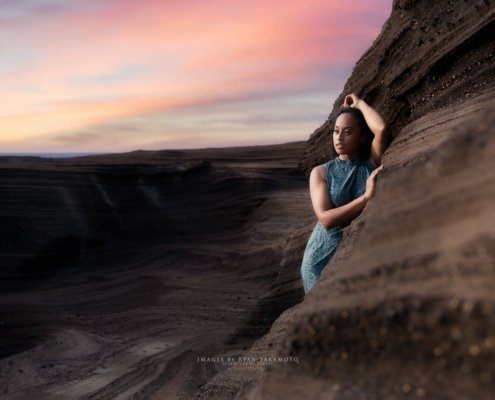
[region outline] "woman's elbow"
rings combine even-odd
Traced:
[[[329,216],[325,217],[319,214],[318,219],[320,223],[325,229],[329,229],[333,227],[335,225],[333,219],[328,217]]]

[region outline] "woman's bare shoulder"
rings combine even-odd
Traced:
[[[318,165],[313,168],[317,173],[320,178],[326,182],[326,177],[325,164],[327,163],[323,163],[323,164]]]
[[[326,174],[327,170],[331,168],[331,166],[335,160],[335,158],[333,158],[321,164],[317,165],[314,166],[311,170],[311,172],[315,172],[318,176],[321,176],[321,178],[326,180]]]

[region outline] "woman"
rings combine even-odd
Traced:
[[[374,192],[375,177],[383,168],[381,158],[389,144],[391,138],[388,125],[377,112],[363,100],[353,93],[346,96],[343,105],[338,112],[332,134],[333,142],[337,157],[313,168],[310,174],[310,192],[313,208],[318,220],[314,228],[306,246],[301,267],[301,273],[305,294],[309,292],[319,279],[322,270],[334,255],[343,236],[343,228],[359,215]]]

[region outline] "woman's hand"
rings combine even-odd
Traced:
[[[346,108],[346,107],[357,108],[357,104],[361,99],[353,93],[347,95],[344,100],[343,107]]]
[[[373,170],[367,179],[366,184],[366,190],[364,194],[365,199],[368,200],[372,197],[373,197],[374,193],[375,178],[377,174],[383,170],[383,164],[377,168]]]

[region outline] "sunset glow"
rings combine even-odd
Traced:
[[[150,1],[142,2],[126,0],[20,0],[0,2],[0,36],[3,44],[0,65],[1,110],[0,152],[116,152],[142,149],[192,148],[281,143],[306,139],[325,119],[357,60],[371,45],[391,11],[392,0],[356,1],[237,1],[215,0]]]

